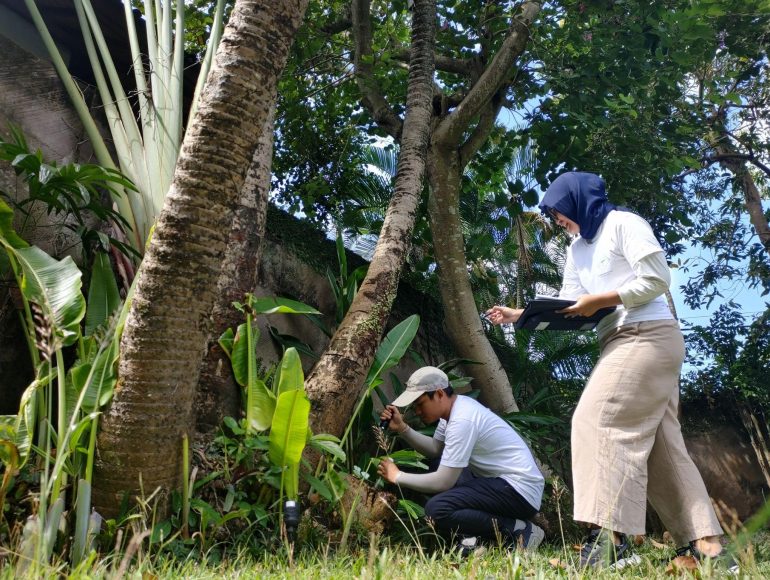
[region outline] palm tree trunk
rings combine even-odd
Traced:
[[[311,420],[313,431],[340,435],[349,419],[379,343],[395,297],[400,276],[411,241],[417,207],[423,182],[426,152],[430,129],[436,11],[435,0],[416,0],[414,5],[411,54],[407,95],[407,110],[404,122],[395,188],[368,272],[347,314],[333,336],[329,346],[306,381],[306,388],[313,405]]]
[[[103,417],[99,438],[93,501],[96,509],[108,516],[116,514],[123,495],[151,494],[158,488],[165,492],[177,488],[180,482],[182,437],[191,429],[191,407],[209,332],[210,315],[217,296],[217,285],[235,206],[260,136],[274,104],[277,82],[287,60],[289,49],[303,17],[308,0],[278,0],[266,3],[259,0],[237,0],[224,34],[196,114],[182,144],[172,184],[147,253],[140,268],[138,284],[121,343],[120,376],[112,404]]]
[[[253,292],[257,283],[259,263],[261,259],[271,179],[271,170],[274,136],[275,105],[273,105],[251,162],[235,213],[217,287],[217,301],[211,313],[212,330],[201,372],[195,404],[197,430],[204,432],[217,428],[225,416],[237,417],[241,406],[240,388],[235,381],[228,358],[217,342],[219,337],[227,328],[236,328],[244,316],[231,305],[235,301],[243,301],[245,293]]]

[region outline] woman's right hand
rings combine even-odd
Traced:
[[[503,306],[496,305],[486,311],[486,316],[492,324],[497,325],[504,323],[516,323],[524,309],[515,309]]]

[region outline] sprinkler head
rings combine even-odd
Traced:
[[[283,512],[284,518],[284,523],[288,539],[293,543],[296,537],[296,533],[300,520],[300,507],[297,501],[293,500],[287,500],[284,504],[284,508]]]

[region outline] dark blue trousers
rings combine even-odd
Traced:
[[[537,512],[516,490],[501,478],[482,478],[466,477],[465,471],[454,487],[431,498],[425,505],[425,514],[432,519],[437,530],[444,535],[458,534],[464,536],[476,536],[489,540],[496,540],[499,534],[503,542],[515,543],[514,528],[517,519],[528,520]]]

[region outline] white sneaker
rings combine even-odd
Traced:
[[[536,550],[543,540],[545,536],[545,533],[543,529],[530,521],[525,521],[523,528],[514,532],[515,538],[516,536],[517,545],[528,551],[532,551]]]

